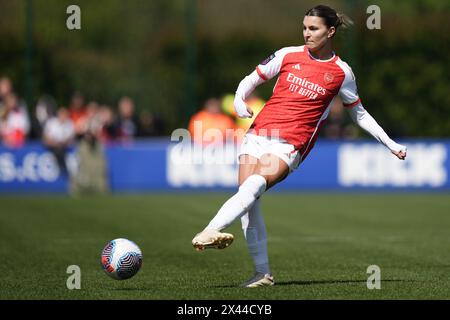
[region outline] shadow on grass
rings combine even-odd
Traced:
[[[360,283],[367,284],[367,279],[363,280],[304,280],[282,281],[279,282],[275,281],[275,286],[290,286],[294,285],[303,286],[319,285],[336,284],[356,284]],[[382,283],[387,282],[415,282],[415,280],[399,279],[382,279],[381,281]],[[215,288],[236,288],[236,285],[223,285],[221,286],[212,286]]]
[[[303,286],[312,285],[334,284],[346,284],[344,283],[353,284],[363,283],[365,284],[367,283],[367,279],[363,280],[302,280],[286,281],[276,282],[277,287],[278,286],[299,285]],[[391,279],[383,279],[382,278],[381,283],[388,282],[413,282],[414,280]]]
[[[322,285],[345,284],[366,284],[367,279],[363,280],[298,280],[274,282],[276,287],[281,286],[307,286]],[[155,288],[133,287],[123,287],[121,288],[111,288],[108,290],[117,291],[151,291]],[[202,288],[233,288],[235,289],[240,287],[239,284],[234,284],[232,285],[205,286]],[[382,279],[381,281],[382,283],[389,282],[416,282],[415,280],[403,279]]]
[[[119,291],[152,291],[152,289],[151,288],[147,288],[131,287],[125,287],[123,288],[111,288],[108,290]]]

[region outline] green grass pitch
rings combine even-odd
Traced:
[[[237,286],[252,274],[252,265],[240,227],[240,222],[226,230],[235,234],[235,241],[228,249],[197,252],[191,246],[191,238],[204,227],[229,194],[162,194],[76,198],[59,196],[1,197],[0,218],[0,299],[268,299],[450,299],[450,198],[448,194],[286,194],[270,193],[264,196],[262,207],[267,226],[269,239],[269,254],[276,285],[270,288],[245,289]],[[108,240],[124,237],[135,241],[143,251],[143,267],[134,278],[122,281],[113,280],[104,273],[100,265],[100,252]],[[81,290],[68,290],[66,286],[68,265],[78,265],[81,269]],[[378,265],[381,269],[381,290],[369,290],[366,285],[368,265]]]

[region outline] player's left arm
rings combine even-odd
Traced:
[[[392,153],[402,160],[406,158],[407,149],[406,146],[397,143],[390,138],[383,129],[370,114],[366,110],[361,103],[360,103],[349,109],[350,115],[354,122],[356,123],[363,129],[369,133],[377,140],[391,150]]]
[[[341,97],[345,107],[349,109],[350,116],[355,123],[374,137],[378,141],[390,149],[390,151],[400,159],[403,161],[406,157],[407,150],[406,146],[397,143],[390,138],[382,128],[363,106],[358,95],[355,76],[348,65],[344,65],[345,78],[339,92],[340,97]]]

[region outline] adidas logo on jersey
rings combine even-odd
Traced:
[[[295,65],[291,67],[297,70],[300,70],[300,64],[295,64],[297,65]]]

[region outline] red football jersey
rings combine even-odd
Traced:
[[[250,129],[255,134],[272,136],[277,135],[296,147],[304,159],[314,144],[321,126],[327,117],[335,97],[339,95],[347,108],[357,105],[360,101],[358,96],[355,78],[349,66],[336,55],[328,60],[318,60],[312,57],[305,46],[298,47],[288,47],[277,51],[255,68],[262,80],[268,80],[279,75],[271,97],[262,110],[255,119]]]

